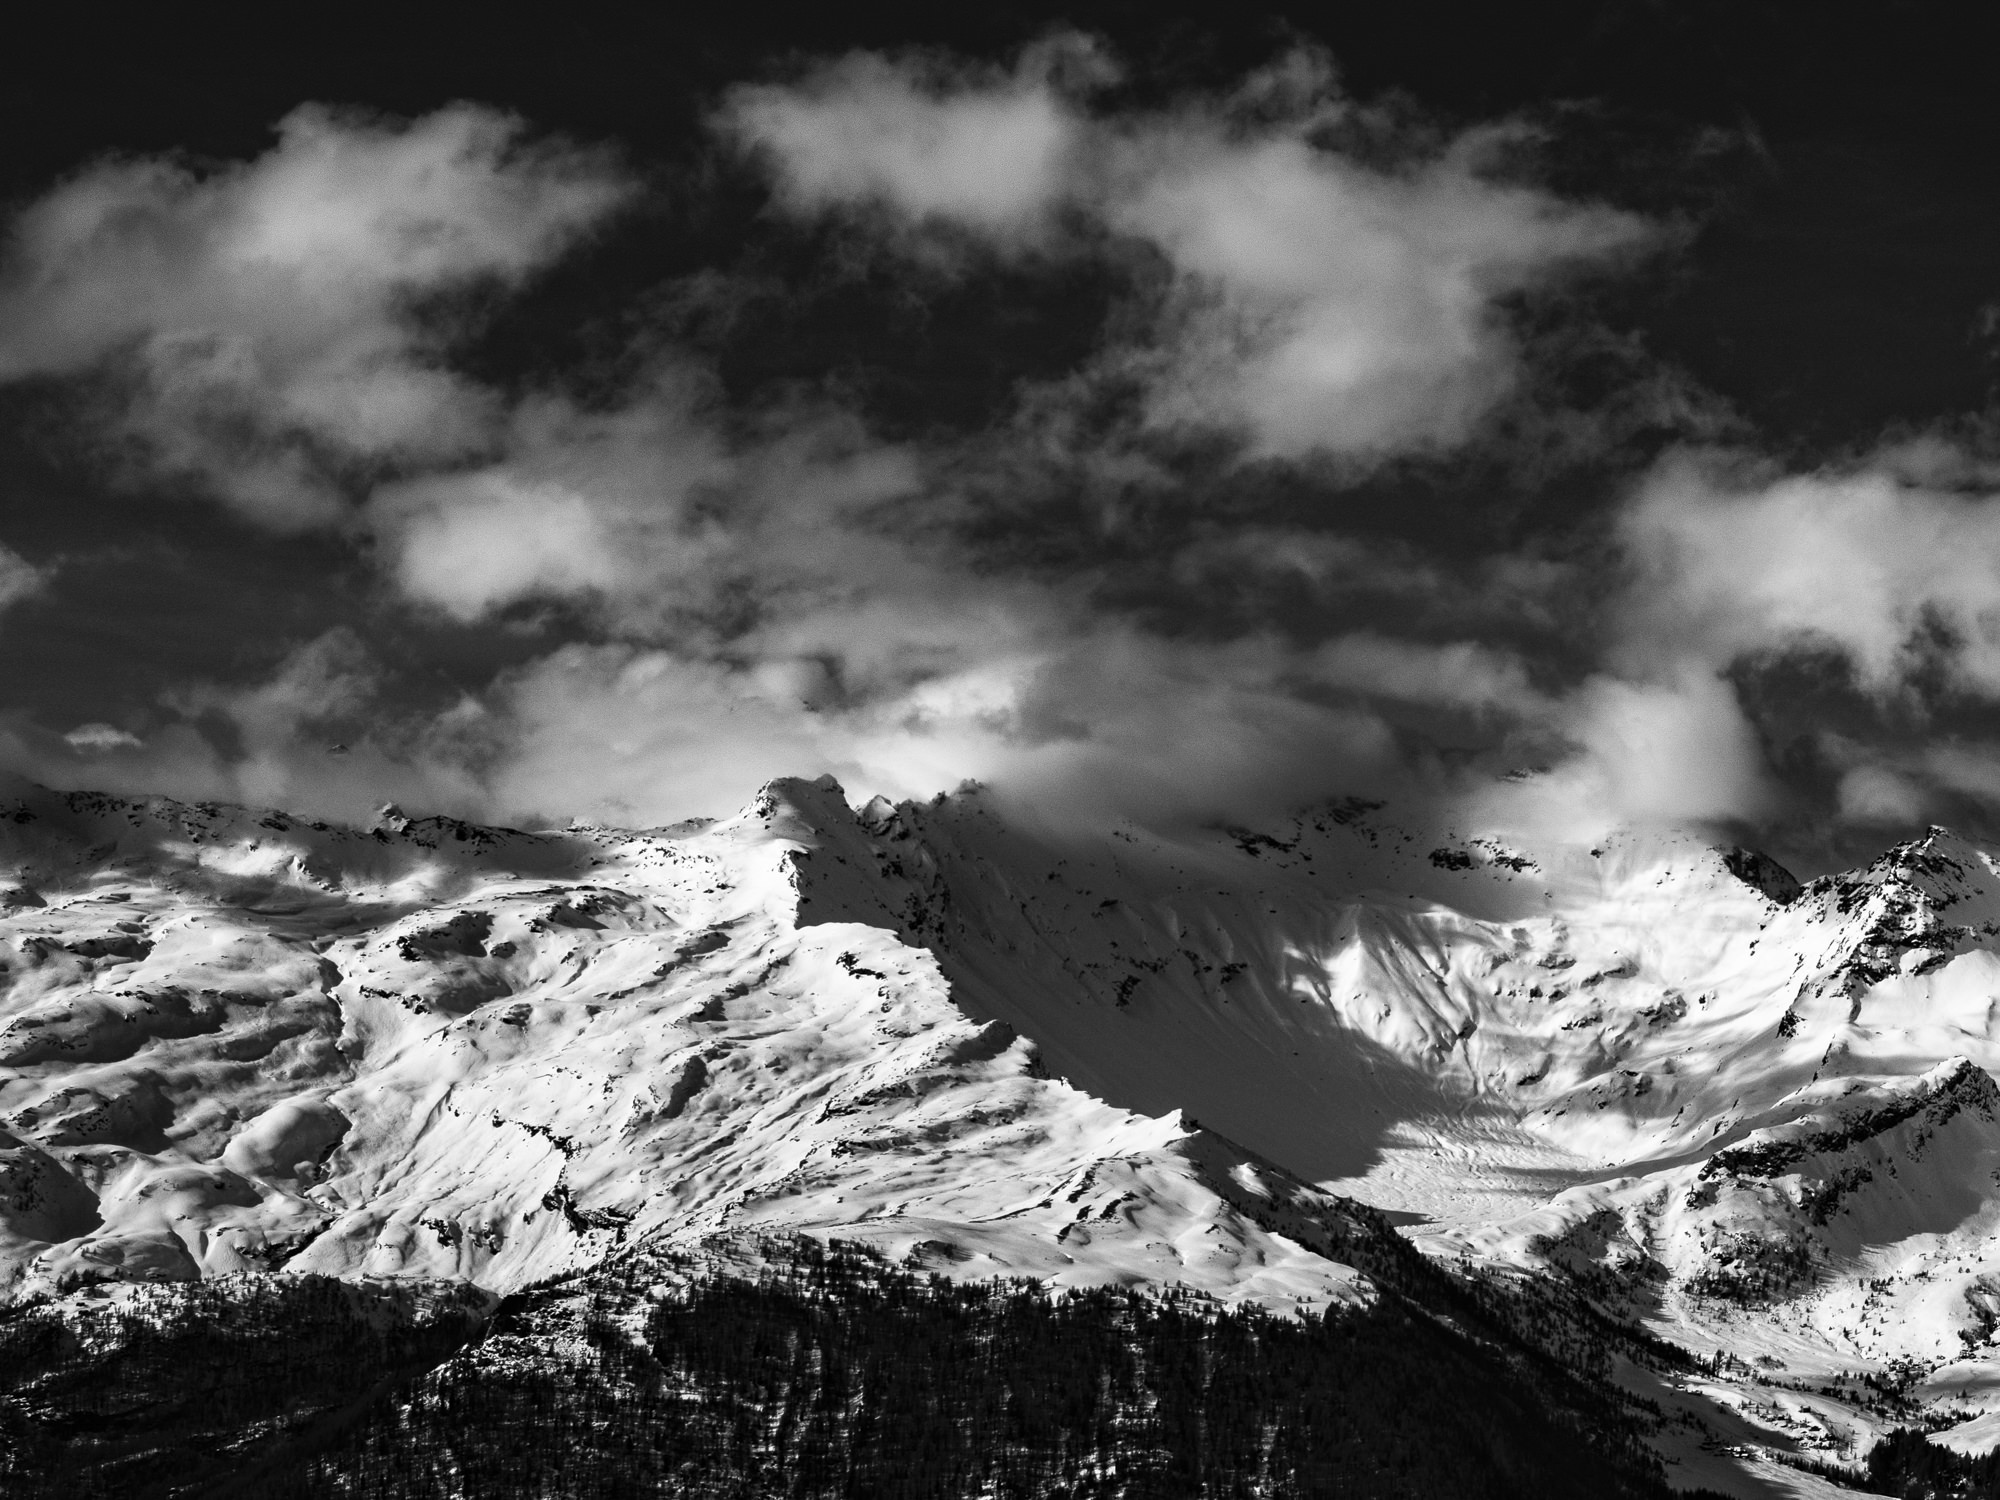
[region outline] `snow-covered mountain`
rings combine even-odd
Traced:
[[[7,1009],[0,1030],[1,1249],[13,1296],[95,1279],[183,1278],[274,1266],[339,1275],[461,1276],[497,1292],[599,1260],[617,1246],[657,1236],[691,1243],[726,1232],[805,1228],[988,1274],[1009,1270],[1066,1283],[1182,1282],[1225,1299],[1317,1303],[1358,1294],[1356,1272],[1333,1252],[1387,1232],[1376,1219],[1191,1124],[1175,1111],[1136,1115],[1046,1076],[1030,1040],[957,1007],[936,955],[881,928],[811,913],[798,894],[807,862],[863,858],[869,844],[834,787],[781,782],[734,820],[639,834],[585,828],[537,836],[392,816],[365,833],[243,810],[36,793],[8,803]]]
[[[829,780],[775,782],[738,817],[645,831],[513,832],[388,812],[367,831],[233,808],[11,787],[0,798],[0,1286],[9,1300],[276,1268],[354,1278],[459,1278],[500,1294],[646,1247],[685,1250],[787,1231],[862,1242],[894,1261],[965,1277],[1019,1274],[1063,1285],[1176,1286],[1278,1309],[1370,1300],[1416,1244],[1444,1266],[1560,1283],[1712,1361],[1713,1371],[1656,1391],[1685,1483],[1752,1484],[1720,1446],[1765,1444],[1852,1459],[1892,1417],[1927,1409],[1965,1419],[1944,1441],[1983,1448],[2000,1432],[2000,1089],[2000,863],[1944,830],[1803,888],[1761,856],[1653,834],[1558,850],[1401,830],[1375,805],[1337,803],[1273,828],[1085,837],[1007,817],[982,793],[857,810]]]

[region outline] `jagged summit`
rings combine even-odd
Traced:
[[[1769,856],[1759,851],[1738,846],[1720,851],[1725,867],[1739,879],[1759,890],[1776,904],[1786,905],[1798,898],[1804,888],[1802,884],[1792,873]]]

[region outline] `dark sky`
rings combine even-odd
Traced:
[[[1759,836],[1808,865],[1942,818],[1984,829],[2000,796],[2000,534],[1992,418],[2000,334],[2000,139],[1967,6],[1710,4],[1331,7],[989,7],[973,15],[729,7],[726,20],[576,5],[520,30],[346,8],[312,20],[207,26],[76,13],[56,42],[6,63],[1,183],[11,216],[0,315],[0,758],[36,778],[359,812],[388,797],[493,817],[654,819],[723,809],[769,773],[832,769],[854,788],[926,793],[973,775],[1088,815],[1242,817],[1355,788],[1397,796],[1442,821],[1573,832],[1608,821],[1695,821]]]

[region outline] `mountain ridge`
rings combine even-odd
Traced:
[[[2000,877],[1986,852],[1938,829],[1853,872],[1790,884],[1776,865],[1687,836],[1629,832],[1567,850],[1399,829],[1380,805],[1340,801],[1270,829],[1052,831],[1021,822],[976,788],[924,803],[849,805],[837,782],[777,780],[737,816],[652,829],[500,830],[388,809],[366,830],[254,809],[15,788],[1,796],[0,1255],[13,1299],[104,1295],[141,1282],[246,1273],[465,1280],[496,1296],[612,1261],[638,1244],[682,1248],[803,1232],[961,1279],[1024,1275],[1053,1286],[1154,1286],[1291,1311],[1366,1306],[1432,1265],[1584,1300],[1613,1323],[1717,1359],[1777,1349],[1787,1380],[1823,1388],[1857,1372],[1920,1369],[1967,1422],[2000,1405],[1986,1224],[2000,1221],[1993,1015]],[[1768,1444],[1853,1463],[1890,1416],[1823,1393],[1766,1400],[1722,1363],[1715,1379],[1674,1386],[1703,1431],[1734,1411]],[[1733,1485],[1742,1475],[1697,1443],[1674,1451],[1685,1473]]]

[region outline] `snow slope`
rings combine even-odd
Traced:
[[[1621,835],[1592,848],[1519,851],[1492,839],[1420,839],[1359,804],[1336,806],[1268,831],[1227,830],[1166,842],[1133,828],[1095,847],[1007,825],[975,796],[863,813],[865,848],[881,879],[828,880],[813,900],[933,944],[967,1008],[1035,1037],[1050,1068],[1099,1096],[1144,1111],[1178,1103],[1210,1126],[1329,1188],[1404,1214],[1413,1238],[1436,1254],[1565,1273],[1610,1307],[1706,1354],[1721,1350],[1760,1380],[1810,1389],[1748,1404],[1766,1428],[1825,1457],[1855,1457],[1889,1421],[1932,1410],[2000,1413],[2000,1240],[1999,1066],[2000,878],[1992,855],[1938,829],[1859,870],[1800,887],[1763,858],[1681,837]],[[1948,1377],[1949,1399],[1924,1382]]]
[[[98,1279],[182,1278],[277,1266],[342,1275],[466,1276],[497,1293],[602,1258],[622,1243],[783,1229],[838,1234],[972,1275],[1014,1270],[1064,1283],[1179,1282],[1231,1299],[1313,1303],[1364,1294],[1365,1279],[1323,1250],[1365,1262],[1382,1223],[1165,1112],[1137,1115],[1043,1076],[1030,1041],[958,1010],[933,956],[877,927],[796,920],[795,873],[823,826],[853,823],[836,787],[787,782],[730,821],[640,834],[588,828],[533,835],[391,815],[366,833],[237,809],[26,791],[1,804],[7,898],[0,1042],[0,1273],[13,1294]]]
[[[1284,1306],[1362,1296],[1396,1251],[1376,1204],[1441,1259],[1566,1278],[1602,1305],[1723,1362],[1687,1400],[1728,1406],[1769,1444],[1852,1458],[1883,1423],[1927,1409],[1965,1419],[1954,1442],[1978,1445],[2000,1415],[2000,1256],[1989,1248],[2000,1207],[1999,876],[1993,856],[1942,831],[1803,889],[1759,857],[1676,836],[1624,834],[1591,848],[1544,849],[1398,829],[1378,806],[1340,802],[1271,828],[1089,837],[1004,815],[980,792],[857,812],[829,781],[775,783],[738,817],[656,830],[525,833],[394,814],[361,831],[242,809],[0,789],[0,1276],[9,1296],[103,1280],[182,1278],[271,1266],[355,1276],[458,1276],[501,1293],[647,1240],[692,1244],[786,1230],[863,1239],[906,1261],[973,1276],[1017,1271],[1063,1283],[1173,1283]]]

